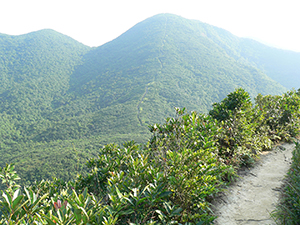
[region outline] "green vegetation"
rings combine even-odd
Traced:
[[[300,86],[300,53],[286,50],[279,49],[272,47],[267,46],[261,43],[251,39],[245,38],[239,38],[233,35],[227,31],[220,28],[214,27],[213,32],[209,35],[210,39],[226,52],[229,56],[235,59],[240,62],[247,63],[253,67],[262,71],[270,78],[279,83],[285,87],[289,89],[293,88],[298,89]]]
[[[120,145],[128,140],[134,140],[138,143],[146,143],[151,136],[147,126],[156,123],[162,123],[166,117],[174,117],[174,107],[185,108],[189,111],[208,113],[213,103],[220,101],[236,88],[242,87],[248,92],[252,99],[260,93],[264,95],[277,95],[288,91],[283,85],[290,87],[281,80],[274,81],[269,68],[280,71],[285,80],[292,80],[295,86],[299,86],[297,68],[299,57],[297,53],[289,53],[288,64],[281,58],[275,61],[274,57],[285,57],[285,51],[265,47],[236,37],[224,30],[197,21],[189,20],[171,14],[161,14],[141,22],[114,40],[97,48],[89,48],[66,36],[51,30],[43,30],[19,36],[0,35],[0,166],[4,167],[7,162],[14,163],[20,176],[24,178],[23,182],[29,183],[35,180],[48,179],[54,176],[68,180],[87,168],[78,166],[91,157],[95,157],[102,146],[113,142]],[[242,116],[237,114],[237,121]],[[289,70],[283,65],[289,65]],[[224,137],[230,134],[223,133]]]
[[[271,148],[273,143],[283,140],[289,141],[300,133],[300,100],[299,91],[290,91],[280,96],[266,96],[258,95],[253,105],[250,96],[245,90],[240,88],[231,93],[219,103],[214,104],[208,115],[192,112],[187,114],[184,109],[176,108],[176,116],[172,118],[167,118],[165,123],[149,126],[151,137],[147,144],[137,144],[133,141],[125,142],[122,147],[116,144],[108,144],[101,149],[97,157],[91,158],[87,163],[87,173],[83,172],[72,181],[66,182],[56,178],[51,181],[41,181],[29,186],[20,187],[17,183],[19,178],[12,165],[7,165],[0,170],[0,177],[4,186],[0,203],[1,223],[7,224],[136,224],[211,224],[215,218],[210,209],[209,203],[222,188],[236,178],[236,170],[242,166],[247,166],[252,164],[260,151]],[[297,164],[290,170],[293,172]]]
[[[240,43],[241,53],[240,51],[241,56],[248,60],[253,65],[258,68],[262,70],[272,79],[283,85],[285,87],[289,89],[294,88],[299,88],[300,82],[300,54],[297,52],[282,50],[266,46],[258,42],[254,41],[250,39],[241,39]],[[286,74],[283,76],[281,75]]]
[[[138,143],[145,143],[151,136],[147,126],[156,123],[162,123],[166,117],[174,117],[173,107],[186,107],[189,111],[194,110],[206,114],[211,108],[212,103],[221,101],[225,96],[236,88],[243,87],[253,98],[259,94],[281,94],[286,91],[284,87],[272,80],[264,73],[265,69],[257,66],[240,53],[243,46],[239,45],[240,39],[221,29],[196,21],[188,20],[171,14],[160,14],[138,24],[111,42],[97,48],[90,48],[52,30],[44,30],[18,36],[0,35],[0,166],[4,167],[7,162],[14,163],[19,174],[26,179],[22,181],[29,183],[35,180],[48,179],[54,176],[68,180],[88,168],[76,166],[95,156],[99,148],[108,143],[122,144],[127,140],[134,140]],[[289,79],[283,71],[285,79]]]
[[[276,211],[272,212],[272,216],[278,224],[295,225],[300,223],[300,176],[299,178],[300,170],[299,164],[300,160],[300,144],[296,142],[296,147],[293,153],[292,164],[290,169],[286,177],[285,187],[283,188],[282,197],[278,205]]]
[[[226,31],[197,21],[188,20],[174,15],[160,14],[138,24],[114,40],[97,48],[90,48],[52,30],[44,30],[18,36],[0,35],[0,177],[2,181],[0,202],[1,224],[8,224],[147,224],[210,224],[214,219],[209,207],[210,200],[228,183],[235,179],[238,167],[251,165],[259,152],[271,148],[277,141],[290,141],[299,134],[299,92],[286,90],[292,85],[285,81],[292,80],[296,89],[300,86],[298,70],[300,64],[299,54],[266,47],[254,42],[238,38]],[[23,179],[19,181],[15,169]],[[282,81],[277,72],[281,72]]]

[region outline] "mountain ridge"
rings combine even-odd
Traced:
[[[247,42],[222,29],[197,21],[170,14],[158,14],[139,23],[113,40],[98,47],[91,48],[82,44],[71,38],[52,30],[37,31],[24,36],[0,36],[0,116],[0,152],[3,156],[0,166],[8,161],[16,163],[31,180],[38,179],[44,174],[49,177],[52,172],[66,178],[76,172],[73,165],[84,161],[99,150],[100,146],[112,142],[122,143],[127,140],[135,140],[140,143],[146,142],[149,136],[148,125],[163,122],[164,118],[174,116],[174,107],[185,107],[190,111],[207,112],[214,102],[218,102],[236,88],[243,87],[254,98],[258,93],[267,94],[280,94],[288,89],[269,77],[266,72],[271,71],[258,62],[255,53],[259,52],[258,59],[265,59],[268,55],[251,46],[247,49]],[[53,165],[42,166],[46,159],[52,161]],[[57,168],[66,168],[69,172],[68,176]],[[76,158],[75,152],[80,152],[80,159]],[[31,156],[27,163],[26,155]]]

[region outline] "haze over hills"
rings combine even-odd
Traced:
[[[167,117],[173,115],[174,107],[185,107],[190,110],[206,113],[214,102],[218,102],[236,88],[242,87],[254,97],[259,93],[266,94],[280,94],[292,87],[300,88],[299,76],[300,54],[268,47],[251,40],[239,38],[224,30],[196,21],[169,14],[159,14],[138,24],[114,40],[96,48],[90,48],[66,36],[51,30],[44,30],[19,36],[0,35],[0,142],[1,166],[8,162],[15,162],[18,169],[30,180],[45,178],[55,175],[59,177],[70,178],[87,158],[98,151],[102,145],[111,142],[121,143],[126,140],[135,140],[139,142],[145,142],[149,136],[147,125],[161,122]]]
[[[270,78],[276,81],[285,87],[289,89],[293,88],[298,89],[300,86],[300,53],[287,50],[282,50],[266,46],[260,43],[250,39],[242,39],[240,46],[241,50],[240,52],[241,56],[245,58],[255,66],[266,73]]]

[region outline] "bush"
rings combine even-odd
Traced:
[[[224,177],[234,177],[234,172],[229,165],[225,165],[222,159],[217,157],[217,149],[214,143],[217,132],[216,122],[207,116],[199,115],[195,112],[186,115],[184,109],[176,109],[177,116],[173,118],[168,118],[165,124],[160,125],[156,124],[150,127],[152,138],[146,146],[137,145],[133,142],[126,142],[123,149],[116,145],[108,145],[104,147],[97,159],[92,159],[87,163],[90,170],[88,175],[79,177],[77,183],[78,188],[88,187],[92,192],[102,199],[103,204],[108,206],[116,217],[119,224],[131,223],[136,224],[169,224],[188,223],[195,224],[201,222],[208,225],[214,219],[209,208],[208,200],[221,189]]]
[[[289,91],[281,96],[272,96],[268,95],[266,96],[258,95],[255,100],[260,109],[264,112],[265,122],[269,129],[269,135],[272,141],[291,141],[293,137],[299,135],[300,129],[300,96],[294,91]]]
[[[205,115],[198,115],[195,111],[190,114],[185,114],[185,109],[176,109],[177,116],[174,118],[168,118],[165,124],[159,125],[155,125],[149,128],[153,134],[150,144],[150,151],[152,160],[162,167],[164,175],[167,177],[167,184],[168,190],[173,192],[170,198],[174,204],[179,205],[183,210],[182,214],[187,216],[181,218],[182,222],[188,222],[197,219],[204,221],[212,221],[212,217],[209,216],[210,210],[209,211],[208,199],[221,190],[220,188],[223,183],[222,179],[234,176],[230,166],[223,163],[223,159],[218,157],[218,151],[215,144],[218,131],[218,127],[216,125],[216,121]]]
[[[279,140],[291,140],[291,137],[299,134],[300,106],[299,92],[291,91],[281,96],[257,96],[255,106],[252,105],[249,94],[242,89],[237,89],[219,103],[215,103],[208,116],[194,112],[186,113],[184,109],[176,108],[176,116],[172,118],[167,118],[164,124],[155,124],[149,127],[152,136],[148,143],[144,145],[137,144],[133,141],[127,142],[121,147],[115,144],[106,145],[99,153],[98,157],[90,159],[87,163],[88,170],[86,174],[80,174],[72,183],[57,179],[42,181],[28,187],[20,187],[17,183],[19,178],[14,170],[14,165],[8,165],[0,170],[0,177],[3,184],[0,200],[0,223],[5,224],[101,224],[105,225],[122,224],[183,224],[188,225],[213,223],[214,217],[210,209],[210,201],[222,188],[236,177],[236,170],[241,166],[248,166],[252,164],[259,151],[270,149],[273,143]],[[290,172],[283,207],[273,215],[285,222],[290,216],[299,217],[299,173],[300,147],[297,143],[293,158],[294,163]]]
[[[261,135],[257,133],[258,122],[260,117],[256,117],[256,108],[253,108],[249,94],[240,88],[231,93],[219,103],[214,103],[213,108],[209,113],[213,118],[217,119],[220,130],[217,136],[219,145],[219,156],[224,158],[225,162],[234,166],[249,165],[253,163],[253,156],[261,150],[257,144],[261,142],[261,138],[256,138]]]
[[[300,224],[300,167],[299,163],[300,161],[300,144],[296,142],[296,147],[293,153],[292,164],[290,169],[286,177],[287,180],[283,189],[282,197],[279,204],[274,212],[272,212],[272,216],[278,224],[284,224],[293,225]]]

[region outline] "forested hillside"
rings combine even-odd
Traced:
[[[298,89],[300,86],[300,53],[286,50],[282,50],[270,47],[257,42],[250,39],[242,39],[241,44],[241,55],[258,68],[265,72],[269,77],[276,81],[284,86],[289,89],[293,88]]]
[[[19,178],[13,165],[0,166],[0,179],[2,183],[0,201],[0,224],[108,224],[112,225],[123,224],[188,224],[192,225],[207,224],[213,224],[216,217],[211,203],[218,193],[225,191],[224,187],[237,179],[237,171],[245,166],[248,171],[250,166],[254,164],[262,151],[269,150],[279,141],[293,141],[300,134],[300,91],[289,91],[280,96],[263,96],[259,94],[252,103],[249,93],[240,88],[231,93],[220,102],[214,104],[208,115],[200,114],[196,112],[186,113],[184,109],[176,108],[176,116],[172,118],[167,118],[163,124],[155,124],[150,127],[151,137],[146,145],[137,144],[133,141],[128,141],[122,146],[115,144],[109,144],[100,149],[97,157],[93,157],[87,162],[88,172],[81,173],[70,181],[55,178],[48,180],[39,181],[29,186],[20,186]],[[298,224],[299,201],[299,172],[297,158],[299,154],[299,143],[294,152],[294,162],[289,174],[289,182],[286,186],[283,204],[278,209],[275,215],[281,224],[287,224],[286,220],[293,224]],[[277,191],[278,179],[274,175],[269,181]],[[265,219],[248,219],[247,215],[240,216],[234,218],[247,218],[242,221],[268,221]],[[268,184],[262,183],[256,180],[254,186],[269,189]],[[283,156],[281,161],[289,161],[284,152],[278,153]],[[265,163],[270,164],[275,162],[269,158]],[[240,183],[247,181],[244,176]],[[262,176],[254,174],[250,171],[251,176]],[[255,209],[256,199],[252,205]]]
[[[55,100],[64,96],[70,87],[69,80],[76,66],[80,65],[83,56],[90,48],[66,36],[51,30],[43,30],[19,36],[0,35],[0,78],[1,82],[0,89],[0,151],[1,157],[0,164],[11,163],[15,162],[22,174],[27,174],[29,180],[41,179],[47,170],[54,164],[58,166],[62,163],[67,164],[64,168],[72,166],[73,162],[70,159],[72,155],[65,146],[67,144],[50,143],[44,141],[52,139],[48,137],[41,138],[46,130],[58,123],[66,123],[65,130],[68,126],[63,117],[59,116],[55,118],[51,116],[53,111]],[[52,172],[46,174],[48,178],[56,174]]]
[[[44,30],[18,36],[0,35],[0,155],[0,167],[8,163],[15,163],[20,175],[31,181],[44,178],[49,178],[53,175],[67,179],[77,172],[81,172],[83,163],[90,157],[95,155],[101,146],[111,142],[122,143],[128,140],[134,140],[143,144],[150,136],[148,125],[163,122],[166,117],[174,115],[174,107],[186,107],[188,111],[194,110],[206,114],[211,108],[213,103],[221,101],[225,96],[236,88],[243,87],[253,98],[259,94],[280,94],[286,91],[290,86],[276,78],[277,69],[270,69],[275,62],[274,68],[280,68],[285,81],[297,76],[297,64],[300,53],[289,53],[293,59],[294,67],[289,70],[275,60],[269,60],[265,48],[285,58],[284,51],[262,46],[256,42],[251,42],[237,37],[224,30],[196,21],[169,14],[160,14],[139,23],[112,41],[96,48],[90,48],[66,36],[51,30]],[[294,86],[299,86],[295,78]]]
[[[237,60],[249,63],[263,72],[270,78],[276,81],[285,87],[289,89],[293,88],[298,89],[300,86],[300,53],[287,50],[279,49],[265,45],[257,41],[247,38],[239,38],[233,35],[229,32],[220,28],[213,27],[212,32],[208,37],[225,50],[227,54]]]

